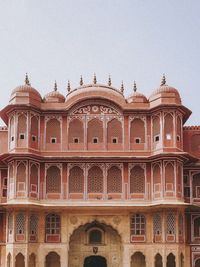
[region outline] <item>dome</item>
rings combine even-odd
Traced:
[[[11,94],[11,99],[15,94],[20,93],[28,93],[32,95],[34,95],[40,98],[41,100],[41,95],[39,93],[36,89],[29,85],[25,84],[26,85],[21,85],[17,87],[13,90]]]
[[[69,91],[67,96],[66,98],[66,102],[70,105],[71,105],[80,101],[87,100],[85,99],[97,98],[109,100],[114,102],[119,106],[123,106],[125,103],[125,99],[122,90],[121,91],[116,88],[115,88],[110,85],[106,85],[100,84],[95,83],[91,84],[82,85],[79,87]]]
[[[181,102],[181,98],[179,93],[177,89],[173,87],[166,84],[166,81],[165,76],[163,76],[162,81],[160,87],[153,91],[154,92],[150,95],[149,100],[152,101],[158,98],[172,98],[176,100],[174,101]]]
[[[146,97],[146,96],[141,93],[137,92],[137,89],[135,81],[134,84],[134,89],[133,87],[134,92],[127,98],[127,102],[130,103],[147,103],[148,101]]]
[[[150,98],[156,95],[164,93],[164,94],[167,93],[171,93],[176,95],[176,97],[180,98],[180,95],[177,89],[171,86],[166,85],[162,85],[151,94]]]
[[[54,89],[55,90],[49,93],[44,96],[44,102],[53,103],[63,103],[65,102],[65,98],[62,94],[57,91],[57,85],[55,81]]]

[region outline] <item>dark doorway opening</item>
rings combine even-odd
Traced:
[[[90,257],[86,257],[84,261],[84,267],[107,267],[107,263],[105,258],[101,256],[88,256]]]

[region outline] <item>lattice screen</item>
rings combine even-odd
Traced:
[[[184,224],[183,215],[181,214],[179,214],[178,222],[179,228],[179,235],[183,235],[184,228]]]
[[[38,126],[38,120],[37,116],[33,116],[31,119],[31,134],[37,136],[38,136],[38,128],[39,124]]]
[[[176,231],[176,216],[175,212],[171,211],[167,213],[166,220],[166,228],[167,234],[175,235]]]
[[[198,196],[198,187],[199,189],[199,193],[200,191],[200,173],[196,174],[193,176],[193,189],[192,187],[193,191],[193,197],[200,197],[200,193]]]
[[[97,166],[93,166],[88,172],[88,193],[103,193],[103,171]]]
[[[107,138],[109,143],[112,143],[112,138],[115,137],[118,139],[118,143],[122,143],[122,125],[120,121],[116,119],[114,119],[109,122],[108,121],[107,130]]]
[[[153,215],[153,227],[154,235],[160,235],[162,232],[162,222],[161,215],[158,213],[157,213]]]
[[[144,143],[145,141],[145,128],[144,121],[138,118],[134,119],[131,123],[130,134],[130,141],[131,143],[135,143],[135,138],[139,138],[141,139],[141,143]]]
[[[92,119],[92,120],[88,122],[88,142],[92,143],[93,142],[93,138],[96,137],[98,138],[98,142],[103,142],[103,124],[101,120],[97,119]]]
[[[161,134],[160,133],[160,118],[159,117],[155,117],[153,120],[153,136]]]
[[[171,134],[172,137],[173,134],[173,126],[174,128],[173,123],[173,118],[171,114],[167,114],[164,118],[164,130],[165,136],[166,138],[166,134]]]
[[[37,233],[38,225],[38,217],[34,214],[33,213],[30,217],[30,224],[29,228],[30,226],[29,230],[29,234],[34,235],[38,234]]]
[[[144,169],[142,167],[138,166],[134,166],[131,170],[130,173],[130,193],[144,193],[145,191],[145,178]]]
[[[69,127],[69,143],[73,143],[74,138],[79,138],[79,142],[82,143],[84,142],[84,128],[83,124],[80,120],[76,119],[74,119],[70,122]]]
[[[35,185],[37,189],[38,187],[38,168],[34,163],[31,167],[30,178],[30,185]]]
[[[25,217],[24,213],[18,213],[16,216],[16,233],[19,234],[24,234],[25,232]]]
[[[27,119],[25,115],[23,114],[19,116],[18,117],[18,136],[19,138],[19,134],[22,133],[26,134],[27,126]]]
[[[51,142],[51,138],[53,137],[56,138],[56,143],[60,143],[61,139],[60,141],[61,130],[60,123],[57,119],[53,118],[55,119],[51,119],[47,122],[46,127],[46,142],[49,143]]]
[[[108,170],[107,177],[107,192],[110,193],[121,193],[122,191],[122,178],[121,171],[118,167],[114,166],[113,166]]]
[[[46,192],[49,193],[60,193],[61,191],[61,178],[60,169],[56,166],[52,166],[47,169],[46,185]]]
[[[76,166],[74,167],[70,170],[69,179],[69,193],[83,193],[84,191],[84,175],[83,171],[80,167]]]

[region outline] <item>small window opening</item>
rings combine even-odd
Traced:
[[[117,138],[112,138],[112,143],[117,144],[115,143],[119,143],[118,142]]]
[[[37,138],[35,135],[32,135],[32,141],[35,142],[36,142]]]
[[[166,134],[166,138],[167,140],[171,140],[171,134]]]
[[[79,143],[79,138],[74,138],[73,141],[75,143]]]
[[[11,141],[14,141],[14,136],[11,136]]]
[[[177,140],[179,143],[180,139],[180,136],[178,134],[177,136]]]
[[[100,231],[96,229],[91,231],[90,230],[89,237],[89,243],[92,244],[101,244],[102,242],[102,235],[101,231]]]
[[[93,138],[93,143],[98,143],[98,138],[94,137],[96,138]]]
[[[159,135],[158,135],[154,137],[154,141],[157,142],[159,141]]]
[[[52,137],[54,138],[51,138],[51,143],[56,143],[56,138]]]
[[[4,178],[4,184],[3,182],[4,186],[7,186],[7,178]]]
[[[25,134],[20,134],[20,139],[23,140],[25,139]]]
[[[135,143],[137,144],[141,143],[141,139],[139,138],[135,138]]]

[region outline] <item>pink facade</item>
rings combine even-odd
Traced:
[[[200,267],[200,139],[200,126],[183,127],[191,113],[181,102],[179,92],[174,88],[167,85],[164,80],[159,88],[153,92],[149,99],[137,92],[136,87],[130,97],[124,98],[123,87],[119,90],[111,86],[94,83],[74,89],[69,88],[66,97],[59,93],[56,86],[54,91],[42,98],[37,90],[31,87],[27,78],[25,85],[20,86],[12,91],[9,104],[1,111],[1,117],[7,126],[0,129],[0,199],[1,203],[0,230],[1,266],[18,267],[50,267],[65,266],[76,267],[80,266],[91,267],[90,260],[94,260],[94,264],[103,266],[160,267]],[[113,230],[121,237],[121,244],[117,249],[119,256],[114,264],[109,255],[109,250],[107,232],[111,239]],[[80,246],[80,262],[75,260],[72,243],[77,234],[79,230],[81,235],[88,232],[85,243]],[[106,248],[101,251],[103,244]],[[92,252],[87,252],[90,247]],[[100,235],[100,241],[96,241]]]

